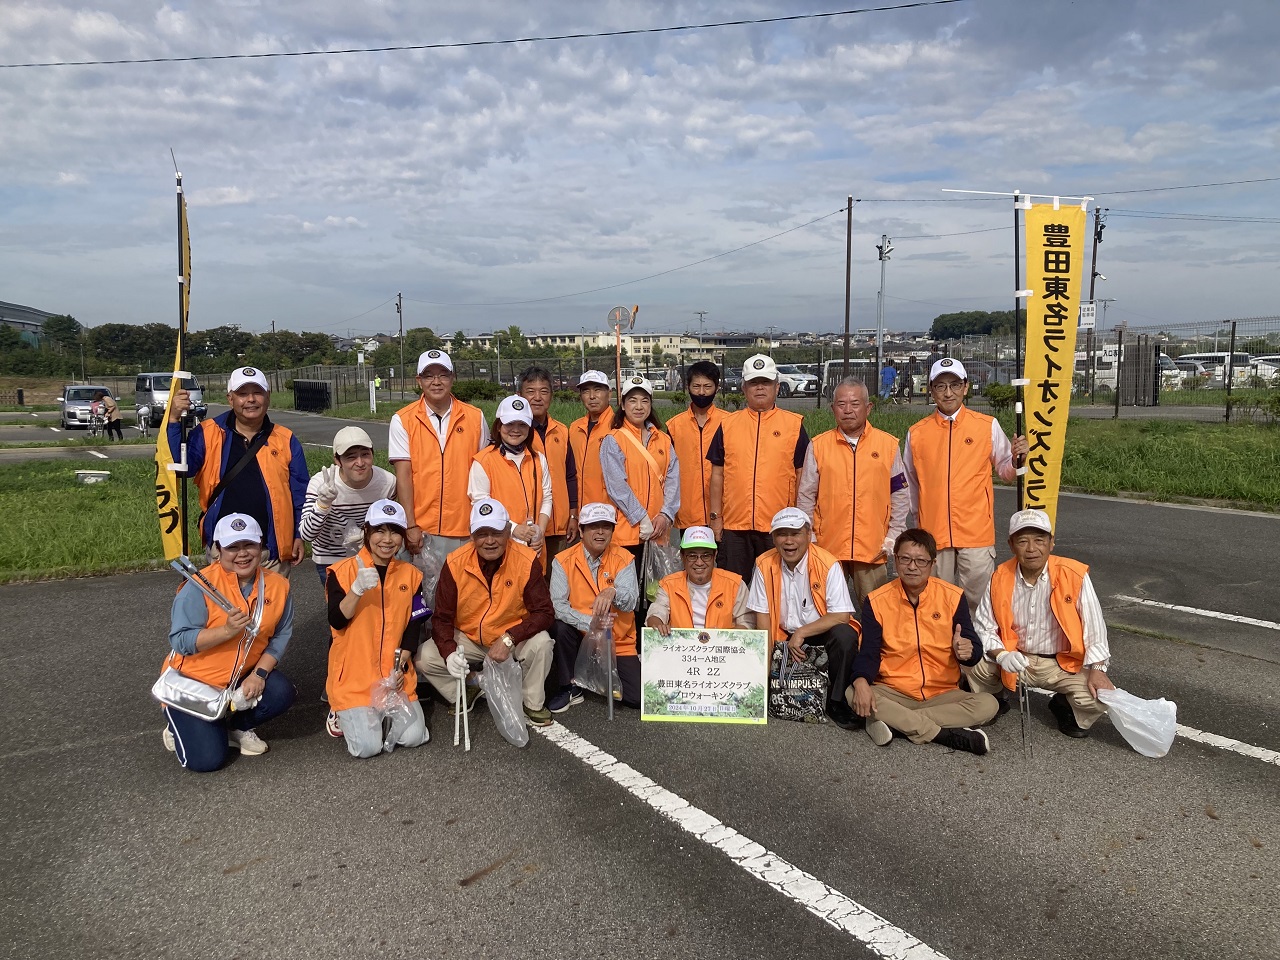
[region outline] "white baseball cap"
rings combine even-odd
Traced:
[[[366,513],[363,524],[367,527],[375,527],[387,525],[399,526],[404,531],[408,526],[406,514],[402,506],[397,501],[386,499],[380,499],[371,504]]]
[[[270,393],[270,386],[265,375],[256,368],[246,366],[234,370],[229,376],[227,389],[228,393],[234,393],[247,384],[256,384],[266,392]]]
[[[690,526],[684,530],[680,545],[681,550],[697,548],[717,549],[714,533],[708,526]]]
[[[653,393],[653,384],[647,378],[640,376],[634,376],[624,381],[621,393],[623,397],[635,390],[643,390],[648,396],[652,397]]]
[[[424,352],[419,356],[417,370],[420,376],[426,368],[433,365],[442,367],[451,373],[455,372],[449,355],[439,350],[433,349]]]
[[[617,525],[617,512],[614,506],[598,502],[593,502],[585,505],[581,508],[579,519],[579,526],[583,526],[596,523],[606,522]]]
[[[472,533],[482,529],[503,530],[508,529],[510,522],[509,514],[502,503],[492,498],[482,498],[474,503],[471,510],[469,528]]]
[[[1053,529],[1051,519],[1044,510],[1036,509],[1026,509],[1015,512],[1010,518],[1008,531],[1010,538],[1023,529],[1034,529],[1053,535]]]
[[[240,513],[231,513],[220,518],[214,529],[213,541],[223,548],[246,542],[261,543],[264,539],[260,524],[251,516]]]
[[[533,422],[532,412],[528,401],[518,396],[508,396],[499,403],[496,413],[496,419],[502,423],[522,423],[528,426],[532,426]]]
[[[777,512],[772,519],[771,530],[791,530],[800,529],[811,522],[809,518],[802,510],[795,507],[787,507]]]
[[[373,450],[373,442],[367,432],[361,428],[353,426],[348,426],[340,429],[335,435],[333,443],[333,450],[335,455],[341,456],[353,447],[363,447]]]
[[[609,381],[607,376],[603,372],[596,370],[587,370],[582,373],[576,386],[580,389],[588,385],[596,384],[609,388]]]
[[[772,358],[766,355],[757,354],[747,359],[743,366],[742,376],[744,384],[753,379],[766,379],[774,381],[778,379],[777,367]]]
[[[937,361],[932,365],[929,376],[930,383],[939,376],[943,374],[951,374],[963,381],[967,380],[967,373],[962,363],[958,360],[947,357]]]

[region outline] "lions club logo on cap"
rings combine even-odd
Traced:
[[[231,529],[237,532],[243,532],[247,527],[247,525],[243,519],[238,518],[231,520],[230,525]]]
[[[952,358],[945,358],[940,361],[940,365],[943,367],[948,367],[954,364]]]
[[[427,352],[427,356],[432,359],[437,359],[442,356],[441,352],[437,350],[431,350]]]
[[[644,381],[642,377],[638,376],[634,376],[631,381],[634,384],[642,384]]]
[[[382,507],[382,512],[386,515],[390,516],[394,516],[396,512],[395,507],[389,504],[387,504]]]
[[[492,504],[481,504],[478,511],[481,516],[489,516],[493,511]]]
[[[525,408],[525,404],[523,400],[519,399],[515,399],[512,403],[512,408],[515,410],[522,410]]]
[[[756,359],[753,364],[754,369],[760,370],[764,368],[766,364],[763,359]]]
[[[248,377],[252,377],[257,375],[257,373],[254,369],[249,367],[245,367],[242,372],[244,376]]]

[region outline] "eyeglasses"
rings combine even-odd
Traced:
[[[922,558],[902,555],[895,555],[895,562],[897,566],[908,568],[926,568],[934,563],[934,559],[926,557]]]
[[[419,379],[426,382],[446,382],[452,379],[453,374],[447,372],[443,373],[420,373],[418,376]]]
[[[697,565],[705,565],[714,564],[715,560],[714,554],[705,556],[691,553],[686,553],[684,557],[685,562]]]
[[[963,393],[967,386],[966,381],[958,381],[954,382],[948,381],[943,382],[935,382],[929,386],[931,390],[938,393]]]

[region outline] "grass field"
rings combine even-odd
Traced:
[[[115,460],[108,463],[87,457],[82,461],[33,462],[0,467],[0,514],[8,518],[0,528],[0,582],[86,575],[159,566],[160,544],[152,491],[155,465],[149,460]],[[1280,428],[1167,421],[1080,421],[1069,424],[1063,487],[1101,494],[1132,494],[1156,499],[1199,500],[1269,511],[1280,510]],[[873,416],[873,424],[901,438],[925,411],[893,408]],[[829,410],[811,410],[804,415],[811,436],[833,427]],[[76,469],[105,469],[113,474],[107,483],[83,485],[74,482]],[[307,448],[308,467],[313,474],[331,461],[324,450]],[[551,415],[568,422],[581,414],[577,404],[555,403]],[[199,543],[193,527],[198,508],[194,488],[189,501],[192,523],[191,543]],[[1006,431],[1012,431],[1012,414],[1000,416]],[[673,406],[658,407],[662,417],[676,412]],[[483,403],[486,416],[491,418],[496,404]],[[379,466],[387,467],[385,450],[378,453]]]

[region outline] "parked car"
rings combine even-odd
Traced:
[[[151,409],[150,424],[153,428],[161,424],[168,401],[173,372],[151,372],[138,375],[135,384],[135,408],[146,406]],[[192,408],[198,420],[203,420],[208,414],[208,408],[204,399],[201,385],[193,378],[185,378],[181,384],[181,388],[187,390],[190,396]]]
[[[778,396],[784,398],[795,396],[814,397],[818,394],[819,382],[817,376],[801,371],[795,364],[779,364],[777,368],[779,385]]]
[[[80,428],[87,429],[89,425],[90,413],[90,405],[95,395],[100,391],[114,397],[113,393],[108,387],[101,385],[65,385],[59,401],[60,409],[60,426],[64,429]]]
[[[741,372],[735,369],[723,369],[720,387],[720,392],[739,394],[743,393],[743,383]]]

